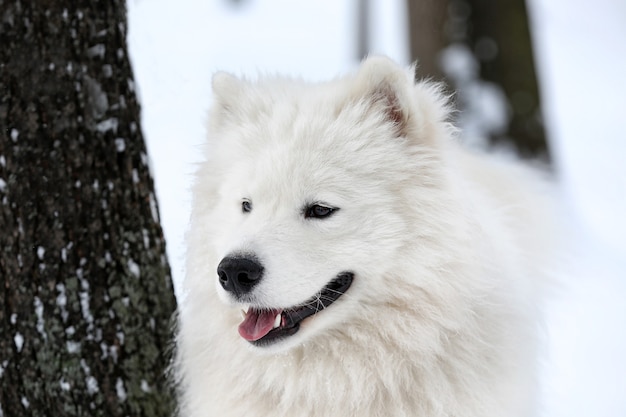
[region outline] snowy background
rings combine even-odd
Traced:
[[[573,212],[578,251],[564,294],[553,303],[549,326],[551,335],[550,360],[545,373],[547,417],[626,417],[626,137],[622,126],[626,118],[626,2],[622,0],[528,0],[547,127],[558,172],[563,181],[565,200]],[[191,175],[203,140],[205,117],[211,98],[210,81],[213,71],[222,70],[254,76],[260,71],[298,75],[311,80],[321,80],[356,68],[356,0],[305,0],[243,1],[237,6],[226,0],[128,0],[129,48],[143,108],[142,123],[152,163],[170,261],[177,290],[185,270],[183,237],[189,215]],[[405,0],[372,0],[373,53],[383,53],[404,64],[409,61]]]

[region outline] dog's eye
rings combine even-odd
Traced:
[[[309,206],[305,208],[304,214],[305,218],[312,218],[321,219],[326,218],[333,214],[333,213],[339,209],[316,204]]]
[[[247,213],[251,211],[252,210],[252,206],[251,202],[247,200],[243,200],[241,204],[241,208],[243,213]]]

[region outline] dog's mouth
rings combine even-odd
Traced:
[[[342,296],[349,288],[355,275],[350,272],[343,272],[338,275],[313,297],[301,305],[286,309],[259,309],[251,306],[245,314],[244,319],[238,328],[240,336],[255,346],[265,346],[292,335],[299,331],[301,321],[320,312],[329,306]]]

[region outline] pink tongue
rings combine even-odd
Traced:
[[[238,330],[241,337],[249,341],[255,341],[265,336],[272,330],[276,316],[281,313],[281,310],[277,310],[261,311],[250,308],[243,321],[239,326]]]

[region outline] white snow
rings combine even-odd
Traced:
[[[117,131],[118,125],[118,119],[116,118],[111,118],[104,120],[96,125],[96,130],[101,133],[105,133],[105,132],[110,130]]]
[[[93,376],[90,375],[86,377],[85,382],[87,387],[87,391],[91,396],[99,391],[99,388],[97,379]]]
[[[57,296],[56,301],[58,306],[62,308],[66,306],[67,299],[65,289],[64,283],[60,283],[56,285],[56,288],[59,293]]]
[[[564,179],[573,206],[599,244],[608,245],[621,255],[626,257],[626,172],[624,161],[626,154],[626,139],[622,125],[626,114],[621,98],[626,89],[626,1],[598,0],[591,2],[570,2],[566,0],[530,0],[535,32],[535,45],[541,79],[544,87],[544,100],[547,105],[547,119],[560,172]]]
[[[69,340],[67,341],[66,342],[66,348],[68,353],[73,354],[79,353],[81,349],[81,344],[78,342]]]
[[[598,0],[591,3],[562,0],[530,0],[529,4],[533,22],[535,51],[542,83],[547,125],[559,173],[563,181],[568,200],[581,226],[578,242],[577,260],[568,279],[566,293],[553,307],[550,325],[552,340],[549,368],[546,374],[547,404],[552,416],[565,417],[588,416],[621,417],[626,415],[626,309],[626,219],[626,170],[623,165],[626,154],[626,140],[623,127],[624,108],[620,98],[626,90],[626,1]]]
[[[112,359],[113,359],[114,363],[117,363],[118,359],[118,347],[115,345],[113,345],[109,347],[109,354]]]
[[[63,391],[67,392],[68,391],[71,389],[71,384],[68,382],[63,378],[60,380],[59,381],[59,385],[62,390]]]
[[[127,266],[132,275],[139,279],[140,276],[140,268],[138,264],[131,258],[129,258],[127,262]]]
[[[84,358],[80,360],[80,365],[85,375],[85,384],[87,388],[87,392],[92,395],[96,394],[99,390],[98,382],[95,377],[91,375],[91,370]]]
[[[159,223],[159,212],[156,199],[153,193],[150,193],[149,197],[149,201],[151,213],[152,218],[155,223]],[[188,212],[189,208],[187,204],[183,205],[185,206],[181,206],[182,211]],[[180,220],[179,219],[176,223],[180,222]],[[183,236],[181,235],[178,237],[180,238]],[[165,227],[163,224],[163,228],[165,229]]]
[[[16,332],[14,336],[14,342],[18,353],[20,353],[22,350],[24,343],[24,339],[23,335],[20,334],[22,333]]]
[[[43,303],[39,297],[35,296],[33,301],[37,320],[36,324],[36,328],[38,332],[44,340],[47,340],[47,335],[45,332],[44,310]]]
[[[87,336],[90,340],[93,336],[92,331],[94,327],[94,318],[90,310],[90,285],[88,280],[84,278],[83,271],[82,267],[81,268],[76,269],[76,275],[80,282],[81,287],[81,291],[79,291],[79,297],[81,309],[82,314],[83,318],[88,325],[88,334]],[[81,262],[85,259],[83,257],[80,262],[81,266],[83,263]],[[59,300],[57,296],[57,303]]]
[[[115,146],[118,153],[124,152],[126,148],[126,146],[124,138],[116,138],[115,141]]]
[[[116,332],[116,336],[118,340],[120,345],[124,345],[125,338],[125,334],[121,331],[117,331],[119,332]]]
[[[124,387],[124,384],[121,378],[116,379],[116,390],[117,396],[120,401],[120,402],[124,402],[127,398],[127,393]]]
[[[148,230],[144,229],[142,229],[143,242],[144,246],[145,249],[149,249],[150,245],[150,239]]]
[[[87,49],[87,55],[91,58],[97,57],[101,59],[104,58],[106,51],[106,46],[103,44],[97,44]]]
[[[88,291],[80,291],[79,296],[82,314],[83,318],[88,325],[88,333],[93,329],[94,318],[90,311],[90,297]],[[89,333],[88,338],[92,337],[91,333]]]
[[[591,2],[560,0],[528,0],[548,132],[559,175],[565,185],[567,200],[575,215],[579,246],[564,292],[553,305],[549,326],[552,339],[550,365],[546,373],[546,417],[622,417],[626,415],[626,292],[626,173],[626,140],[622,126],[625,113],[621,98],[626,89],[626,1],[598,0]],[[356,1],[242,0],[237,7],[231,1],[173,0],[128,0],[129,47],[142,108],[142,125],[149,150],[151,171],[154,175],[167,248],[178,294],[184,270],[184,236],[189,216],[189,189],[199,144],[203,142],[205,117],[211,96],[210,75],[218,69],[253,76],[258,72],[295,74],[316,81],[356,67]],[[404,0],[372,0],[373,49],[406,64],[408,55]],[[151,195],[152,216],[157,219],[156,203]],[[459,71],[471,70],[471,64],[459,67]],[[501,114],[489,113],[497,123]],[[485,54],[494,52],[485,44]],[[497,105],[481,109],[491,112]]]
[[[111,65],[110,64],[106,64],[102,66],[103,75],[108,78],[110,78],[113,74],[113,69]]]
[[[147,381],[143,379],[142,378],[140,386],[142,391],[146,393],[147,393],[151,392],[151,388]]]

